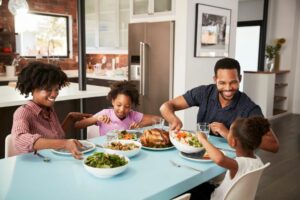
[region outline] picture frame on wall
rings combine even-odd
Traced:
[[[229,43],[231,14],[231,10],[229,9],[202,4],[198,3],[196,6],[196,14],[195,37],[195,44],[194,57],[229,57]]]

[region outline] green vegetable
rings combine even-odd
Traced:
[[[101,152],[95,152],[94,154],[90,156],[86,159],[85,164],[91,167],[100,168],[113,168],[123,166],[127,164],[128,163],[125,158],[114,154],[108,154]]]

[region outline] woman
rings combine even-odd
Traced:
[[[53,106],[61,88],[69,84],[66,74],[57,66],[40,62],[31,62],[21,72],[18,77],[16,88],[27,98],[31,92],[33,98],[24,105],[19,107],[14,113],[12,131],[12,141],[15,154],[18,154],[32,152],[42,149],[54,149],[63,148],[71,152],[74,158],[81,159],[82,154],[79,150],[82,146],[78,140],[72,139],[64,139],[66,130],[69,124],[82,119],[85,117],[91,117],[87,114],[72,112],[67,115],[62,124],[60,124],[58,117],[54,110]]]

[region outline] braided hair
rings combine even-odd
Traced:
[[[15,88],[19,90],[21,94],[25,94],[25,97],[28,97],[31,92],[35,89],[48,89],[55,85],[58,85],[60,89],[70,84],[69,83],[67,76],[60,68],[55,65],[41,62],[38,62],[34,61],[36,62],[31,62],[24,68],[23,68],[18,77],[18,80]]]
[[[237,138],[240,142],[243,149],[246,150],[254,150],[260,146],[262,139],[262,138],[270,129],[270,124],[268,120],[262,117],[252,117],[248,118],[240,118],[234,121],[232,128],[232,132],[233,136]]]
[[[107,99],[110,101],[116,99],[119,94],[123,94],[130,97],[132,103],[136,106],[140,105],[139,104],[139,93],[137,89],[136,90],[136,86],[133,82],[124,80],[126,81],[119,81],[115,83],[110,86],[111,89],[109,93],[108,94]]]

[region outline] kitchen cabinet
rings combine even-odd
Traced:
[[[87,53],[127,53],[129,13],[129,0],[90,0],[86,2],[85,8],[86,16],[86,41]]]
[[[288,76],[289,70],[283,70],[285,71],[269,72],[261,72],[245,71],[243,76],[244,80],[244,91],[254,102],[260,106],[264,115],[269,118],[280,114],[287,113],[288,103],[287,99],[288,97]]]
[[[110,85],[118,81],[112,80],[103,79],[91,78],[86,78],[86,83],[90,85],[95,85],[99,86],[110,87]],[[74,83],[78,83],[78,79],[77,77],[75,78],[69,78],[69,81]]]
[[[174,15],[175,9],[175,1],[173,0],[131,0],[130,3],[130,11],[131,21],[140,21],[140,19],[145,19],[149,18],[153,19],[158,18],[167,19],[165,17],[170,17]]]

